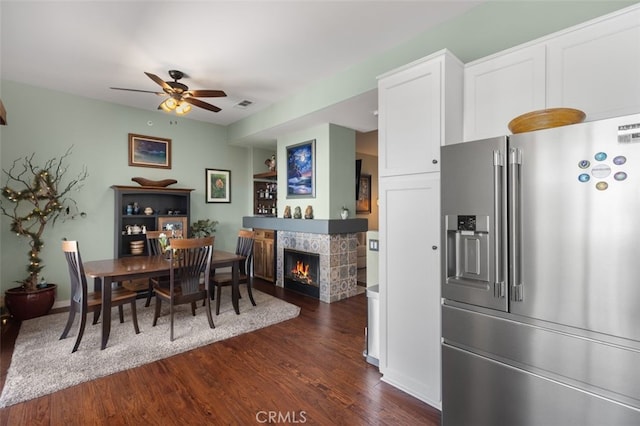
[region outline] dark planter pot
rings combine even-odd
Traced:
[[[54,284],[48,284],[43,288],[39,288],[33,291],[27,291],[21,287],[12,288],[5,291],[5,303],[11,315],[16,319],[21,321],[45,315],[51,310],[55,299],[55,294],[57,286]]]

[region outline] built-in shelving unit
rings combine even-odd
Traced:
[[[253,214],[259,216],[277,216],[277,171],[271,171],[254,175],[254,203]]]
[[[186,235],[190,225],[190,194],[193,189],[183,188],[137,187],[113,185],[115,200],[114,228],[115,232],[114,245],[114,254],[116,258],[131,256],[131,241],[145,241],[146,237],[142,231],[143,227],[148,231],[164,229],[168,227],[180,228]],[[147,255],[146,244],[142,244],[144,248],[140,255]],[[127,232],[129,228],[133,229],[131,233]]]

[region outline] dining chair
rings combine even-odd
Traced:
[[[212,317],[210,307],[208,283],[210,273],[214,242],[214,237],[205,237],[203,238],[191,238],[175,239],[171,241],[169,284],[168,288],[161,285],[155,285],[156,303],[153,323],[155,327],[161,310],[161,305],[163,300],[169,303],[170,327],[170,340],[174,341],[174,306],[190,303],[192,313],[195,317],[195,301],[204,300],[208,320],[210,328],[215,328]]]
[[[247,284],[247,292],[253,306],[257,306],[252,294],[253,276],[253,250],[255,235],[254,231],[243,229],[239,230],[235,252],[238,255],[244,256],[245,260],[239,264],[239,284]],[[211,274],[211,282],[216,288],[216,315],[219,315],[220,309],[221,289],[222,287],[231,285],[233,281],[232,272],[230,271],[219,272],[214,270],[214,273]]]
[[[77,241],[73,241],[63,240],[62,247],[68,266],[70,276],[71,290],[71,299],[68,319],[60,339],[61,340],[67,337],[75,318],[76,313],[80,313],[80,325],[77,337],[72,352],[76,352],[82,339],[86,324],[87,313],[92,312],[97,313],[94,317],[93,324],[97,323],[102,305],[102,295],[100,291],[89,292],[85,273]],[[139,329],[136,310],[136,293],[121,287],[113,288],[111,302],[112,307],[118,306],[120,323],[124,323],[123,305],[127,303],[131,305],[132,320],[136,334],[139,334]]]
[[[164,252],[160,243],[160,235],[162,234],[169,235],[167,231],[161,230],[156,231],[147,231],[146,234],[147,252],[149,256],[154,256],[163,254]],[[154,291],[154,285],[161,285],[168,288],[169,282],[169,275],[164,275],[162,276],[148,278],[148,285],[147,298],[145,303],[145,307],[149,307]]]

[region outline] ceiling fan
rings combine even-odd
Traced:
[[[148,72],[144,72],[148,77],[162,87],[163,92],[157,92],[144,90],[113,87],[110,89],[149,93],[153,93],[162,96],[169,96],[157,108],[169,112],[174,111],[178,114],[183,115],[187,113],[191,110],[191,105],[196,106],[214,112],[218,112],[222,109],[216,106],[196,98],[203,97],[225,97],[226,93],[221,90],[189,90],[188,86],[178,81],[184,77],[184,72],[176,70],[168,70],[170,77],[175,81],[164,81],[156,75]]]

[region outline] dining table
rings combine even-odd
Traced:
[[[164,275],[169,275],[171,261],[163,255],[151,256],[140,255],[83,262],[84,271],[87,276],[94,279],[94,291],[101,292],[102,309],[100,313],[102,316],[101,349],[105,349],[109,338],[111,321],[111,308],[112,286],[125,281]],[[239,265],[246,257],[234,253],[218,250],[214,250],[212,258],[211,268],[212,272],[215,268],[232,267],[232,302],[235,312],[239,315]],[[209,294],[213,295],[212,283],[210,279],[208,284]]]

